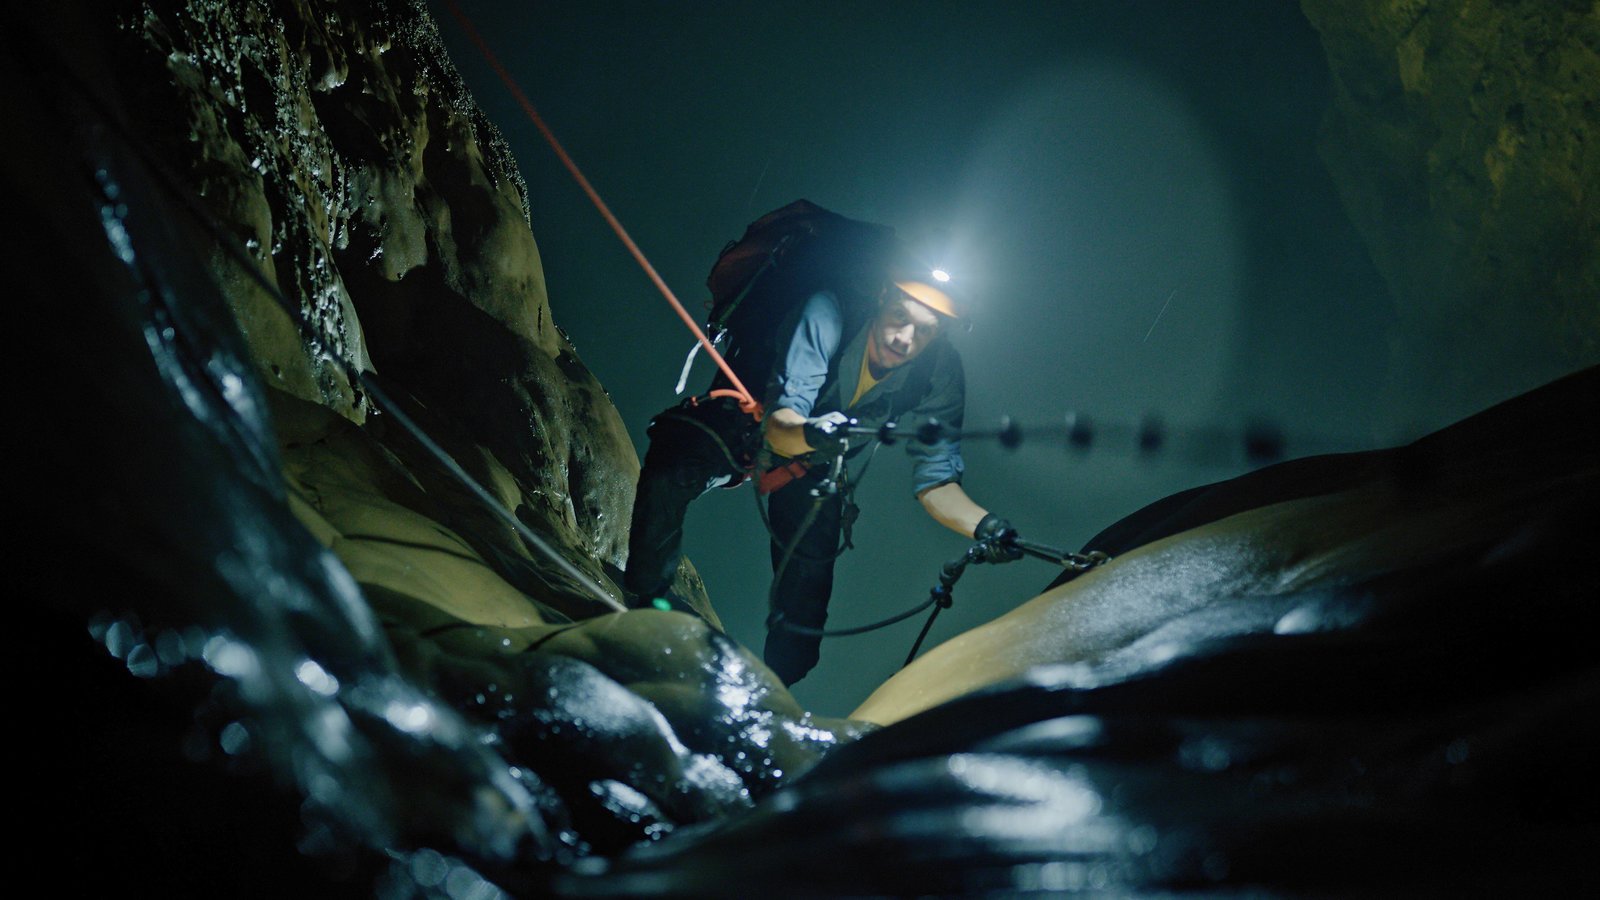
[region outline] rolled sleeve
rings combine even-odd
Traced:
[[[776,399],[769,404],[769,409],[788,408],[803,416],[810,416],[819,393],[827,378],[830,361],[838,350],[842,336],[843,316],[837,299],[831,292],[821,291],[811,296],[804,305],[781,365],[774,374]]]
[[[940,441],[930,445],[914,444],[911,452],[914,457],[912,477],[914,493],[920,494],[926,490],[946,484],[961,483],[965,468],[959,441]]]
[[[957,429],[963,428],[965,399],[964,374],[958,355],[951,349],[944,353],[935,370],[927,399],[913,411],[909,428],[914,429],[930,419],[935,419],[944,425]],[[942,439],[929,444],[913,441],[908,444],[908,451],[913,459],[912,477],[914,494],[945,484],[961,482],[965,467],[959,439]]]

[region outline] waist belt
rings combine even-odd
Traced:
[[[762,472],[757,481],[757,492],[764,496],[782,488],[794,480],[805,476],[810,467],[805,462],[798,460],[792,460],[782,465]]]

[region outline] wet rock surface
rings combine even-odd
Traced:
[[[63,483],[61,503],[38,511],[48,552],[31,556],[24,581],[49,591],[52,629],[78,619],[77,635],[49,642],[52,659],[87,662],[71,682],[85,700],[59,731],[74,748],[69,767],[101,772],[88,808],[108,807],[79,882],[84,886],[207,884],[207,891],[281,894],[288,881],[324,879],[422,893],[529,885],[550,867],[744,809],[858,727],[814,722],[748,653],[691,615],[650,613],[595,617],[608,609],[445,473],[397,418],[403,411],[518,518],[611,592],[638,463],[610,402],[551,322],[519,181],[502,143],[463,91],[420,4],[133,3],[52,7],[6,20],[6,188],[11,210],[37,224],[5,253],[5,275],[32,303],[24,322],[45,360],[80,360],[24,406],[37,470]],[[195,763],[238,776],[209,798],[186,775]],[[266,841],[240,870],[197,856]],[[381,408],[350,377],[359,368],[378,380],[396,405]],[[255,825],[248,809],[265,803],[292,826]],[[716,618],[688,567],[679,590]],[[100,720],[119,722],[115,745],[95,731]],[[310,325],[301,332],[263,280]],[[72,413],[50,407],[55,396],[79,398]],[[325,865],[279,863],[302,852]],[[75,564],[68,544],[95,562]]]
[[[1571,415],[1600,401],[1600,369],[1589,369],[1401,449],[1295,461],[1158,502],[1109,528],[1088,545],[1118,554],[1112,562],[934,650],[887,682],[855,715],[891,724],[843,748],[752,812],[708,833],[684,834],[619,857],[606,872],[557,880],[574,893],[658,896],[739,895],[738,886],[784,884],[795,896],[857,892],[873,895],[1216,895],[1316,896],[1586,893],[1600,885],[1585,851],[1600,833],[1600,781],[1589,762],[1600,743],[1600,650],[1590,636],[1600,621],[1600,577],[1588,560],[1586,528],[1600,506],[1600,425]]]
[[[601,393],[550,322],[511,164],[438,55],[427,18],[410,3],[58,6],[6,17],[4,76],[4,197],[25,228],[0,255],[36,365],[21,383],[23,470],[53,491],[24,506],[22,640],[36,641],[41,689],[60,698],[43,720],[44,783],[68,788],[45,815],[68,857],[58,879],[94,892],[426,896],[532,895],[1133,894],[1593,893],[1600,680],[1591,533],[1597,503],[1596,370],[1586,371],[1401,450],[1290,464],[1167,499],[1114,525],[1090,544],[1118,560],[930,653],[885,689],[883,728],[810,719],[749,653],[691,616],[651,611],[607,614],[447,479],[328,359],[332,349],[376,370],[406,410],[529,524],[602,582],[620,544],[633,456]],[[324,335],[305,342],[181,199],[194,192]],[[997,633],[1001,652],[962,656]]]
[[[230,237],[242,241],[259,269],[316,328],[318,339],[309,342],[239,264],[211,245],[208,259],[277,406],[306,400],[365,428],[357,438],[335,436],[336,422],[279,411],[290,456],[320,456],[302,472],[320,472],[341,453],[367,454],[366,469],[343,487],[384,497],[408,478],[434,499],[430,508],[412,511],[459,535],[474,535],[488,567],[512,576],[532,570],[555,585],[527,592],[570,617],[597,611],[472,500],[448,495],[418,448],[380,417],[332,357],[374,372],[388,392],[509,508],[597,580],[622,562],[637,459],[614,407],[551,319],[538,250],[527,224],[525,190],[505,143],[466,92],[421,4],[404,2],[321,4],[189,0],[126,4],[98,12],[95,19],[117,27],[110,46],[129,127],[197,194]],[[337,490],[312,495],[309,504],[340,503]]]

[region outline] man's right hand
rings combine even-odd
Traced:
[[[822,416],[807,418],[803,427],[804,440],[813,450],[831,455],[843,452],[847,448],[848,436],[845,428],[852,420],[841,412],[834,411]]]

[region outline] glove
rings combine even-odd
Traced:
[[[1021,558],[1023,553],[1013,542],[1018,535],[1016,531],[1007,520],[989,512],[982,518],[976,527],[974,533],[975,539],[984,544],[984,558],[986,562],[993,563],[1009,562]]]
[[[829,455],[837,455],[847,449],[848,436],[844,429],[850,420],[841,413],[833,412],[820,417],[808,418],[803,427],[803,435],[806,443],[816,451]]]

